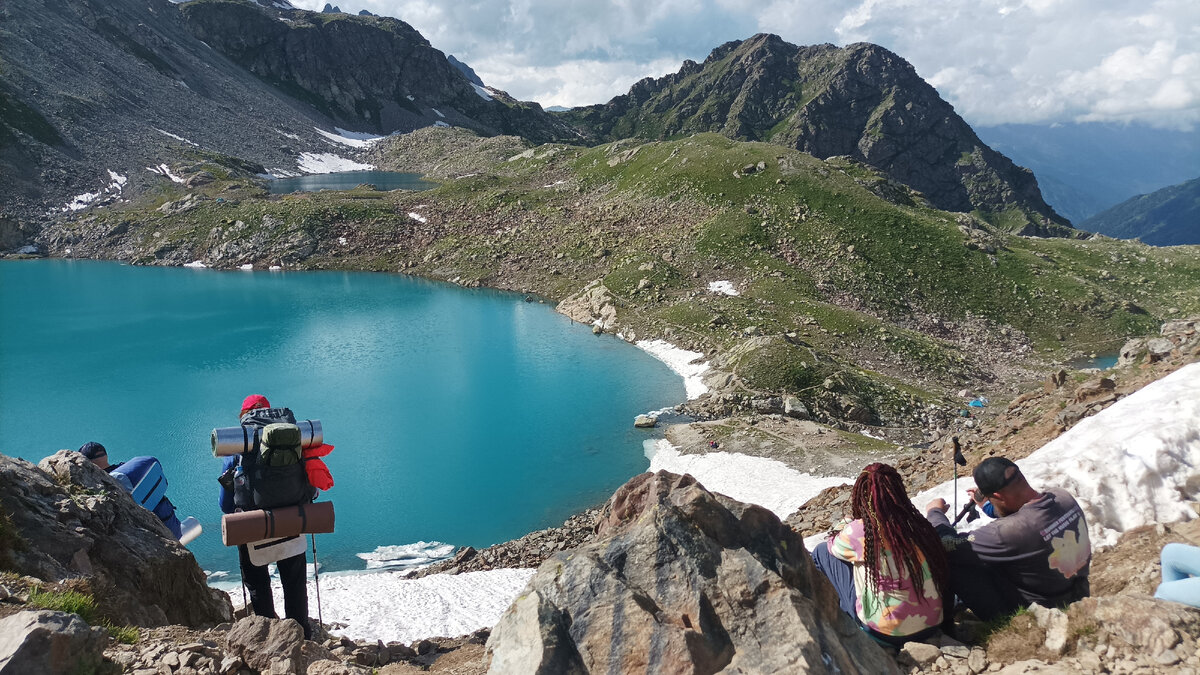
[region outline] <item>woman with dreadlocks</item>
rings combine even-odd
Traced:
[[[829,578],[838,592],[841,608],[857,620],[862,628],[879,641],[898,647],[908,641],[925,639],[935,634],[944,618],[944,604],[952,602],[947,559],[940,539],[933,528],[910,501],[899,473],[890,465],[875,463],[866,467],[855,482],[852,495],[852,522],[813,551],[814,563]]]

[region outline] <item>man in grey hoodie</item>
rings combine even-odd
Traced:
[[[941,536],[950,563],[952,588],[959,599],[981,619],[986,621],[1015,612],[1019,608],[1035,603],[1050,607],[1062,607],[1090,594],[1088,578],[1091,550],[1085,516],[1075,500],[1065,489],[1053,488],[1039,491],[1032,488],[1015,463],[1005,458],[991,457],[980,463],[973,472],[977,495],[991,502],[998,519],[967,534],[956,532],[946,515],[948,507],[943,499],[935,499],[926,508],[926,516]]]

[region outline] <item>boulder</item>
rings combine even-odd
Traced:
[[[610,331],[616,326],[617,314],[615,301],[606,287],[599,281],[594,281],[578,293],[562,300],[556,307],[556,311],[578,322],[591,324],[598,327],[603,331]]]
[[[294,673],[304,673],[307,669],[302,648],[304,640],[303,628],[293,619],[282,620],[257,616],[249,616],[236,622],[230,630],[226,638],[226,645],[229,653],[242,659],[250,668],[262,671],[272,670]]]
[[[637,415],[634,422],[634,426],[638,428],[652,428],[656,426],[658,417],[648,414]]]
[[[1155,338],[1147,341],[1146,346],[1148,357],[1151,362],[1158,361],[1167,358],[1175,348],[1175,344],[1171,340],[1164,338]]]
[[[1147,353],[1147,341],[1142,338],[1137,338],[1127,341],[1120,350],[1117,365],[1120,367],[1137,363]]]
[[[691,673],[898,672],[897,665],[840,610],[832,585],[815,569],[799,535],[768,510],[708,492],[692,477],[662,472],[639,474],[615,493],[598,525],[596,539],[575,550],[556,554],[543,563],[524,592],[505,613],[487,641],[489,673],[556,673],[619,672]]]
[[[55,611],[39,610],[18,612],[0,620],[0,675],[57,675],[61,673],[93,673],[101,663],[108,635],[104,629],[91,627],[76,615]]]
[[[803,402],[795,396],[787,396],[784,400],[784,414],[795,419],[806,420],[811,419],[811,414]]]
[[[84,577],[104,616],[116,623],[149,627],[172,624],[204,628],[232,618],[232,606],[227,595],[208,586],[205,575],[190,552],[176,541],[154,514],[138,505],[112,477],[75,451],[62,450],[35,466],[23,460],[0,455],[0,506],[10,516],[15,543],[7,552],[12,570],[51,582]]]

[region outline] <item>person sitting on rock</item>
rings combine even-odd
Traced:
[[[1154,597],[1160,599],[1200,608],[1200,547],[1179,543],[1168,543],[1161,552],[1162,583],[1156,589]]]
[[[909,641],[920,641],[934,636],[943,622],[945,601],[952,598],[946,556],[934,528],[924,519],[908,497],[902,479],[894,467],[875,462],[861,472],[853,487],[851,521],[837,535],[818,545],[812,553],[814,563],[829,579],[837,592],[841,608],[859,623],[865,631],[879,642],[898,647]]]
[[[1016,464],[1006,458],[988,457],[974,469],[975,499],[985,498],[993,506],[997,519],[965,535],[956,532],[946,516],[948,506],[944,499],[935,499],[926,506],[927,518],[941,536],[950,562],[952,588],[957,596],[980,619],[986,621],[1002,617],[1035,603],[1048,607],[1061,607],[1088,596],[1090,592],[1088,577],[1091,551],[1086,520],[1081,508],[1069,493],[1059,488],[1050,488],[1040,492],[1032,488]]]
[[[110,474],[130,493],[134,500],[155,514],[178,541],[182,536],[182,527],[175,511],[175,507],[165,495],[167,483],[158,459],[148,456],[140,456],[114,464],[109,463],[106,449],[102,444],[95,442],[87,442],[77,450],[97,466]]]

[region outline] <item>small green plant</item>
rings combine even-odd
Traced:
[[[136,644],[140,638],[140,632],[136,627],[118,625],[106,618],[99,616],[95,599],[88,594],[73,590],[49,591],[38,586],[30,590],[28,605],[37,608],[76,614],[86,623],[105,628],[114,639],[124,644]]]
[[[101,624],[115,640],[121,643],[131,645],[136,644],[140,639],[140,632],[136,627],[130,626],[118,626],[104,619]]]
[[[71,590],[53,591],[44,590],[40,587],[34,587],[30,592],[27,605],[38,608],[75,614],[91,625],[96,615],[96,602],[90,595]]]

